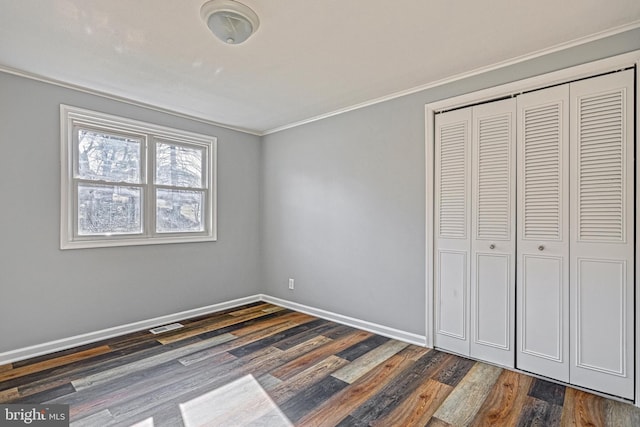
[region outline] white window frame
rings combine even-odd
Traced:
[[[61,132],[61,190],[60,249],[71,249],[179,243],[217,241],[217,206],[216,175],[217,137],[198,134],[61,104],[60,108]],[[103,131],[113,134],[132,136],[142,141],[140,161],[141,182],[130,186],[141,188],[141,209],[142,233],[138,234],[99,235],[81,236],[77,233],[78,216],[76,182],[86,182],[74,177],[74,163],[77,159],[77,144],[74,130],[78,128]],[[155,147],[156,142],[202,148],[203,152],[203,176],[205,200],[203,224],[205,231],[195,232],[156,232],[156,188],[178,188],[172,186],[156,185],[154,181],[155,167],[155,154],[151,152]],[[94,181],[98,185],[106,182]]]

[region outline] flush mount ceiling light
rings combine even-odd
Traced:
[[[229,44],[240,44],[250,37],[259,28],[259,21],[258,17],[254,11],[245,5],[232,0],[212,0],[205,3],[201,9],[201,16],[210,30],[222,41]]]

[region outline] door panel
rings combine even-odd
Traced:
[[[569,232],[568,227],[569,201],[569,88],[567,84],[522,95],[517,98],[518,112],[518,238],[517,305],[518,309],[517,368],[564,381],[569,381]]]
[[[473,107],[472,158],[472,199],[471,286],[471,331],[470,356],[509,367],[514,367],[514,343],[515,245],[515,99],[508,99]]]
[[[438,251],[438,264],[439,276],[438,289],[440,290],[438,304],[440,308],[437,323],[438,333],[444,335],[458,339],[462,341],[467,341],[466,332],[467,306],[465,294],[468,287],[467,280],[467,255],[465,252],[443,251]],[[464,351],[461,347],[460,351]]]
[[[476,254],[476,274],[474,307],[476,315],[472,321],[474,325],[474,344],[492,347],[501,350],[509,350],[511,346],[510,310],[513,305],[510,300],[513,294],[511,287],[513,283],[510,276],[511,255]]]
[[[628,70],[577,82],[571,84],[571,157],[572,161],[571,182],[572,221],[571,234],[571,360],[570,383],[627,398],[633,398],[634,392],[634,205],[633,72]]]
[[[561,257],[556,257],[532,255],[523,255],[522,260],[519,289],[521,293],[521,310],[519,314],[520,336],[520,352],[518,358],[518,368],[538,373],[544,372],[544,375],[564,381],[569,379],[564,346],[563,323],[566,318],[568,302],[565,298],[566,279],[564,274],[567,269],[565,260]],[[526,362],[524,368],[522,360]]]
[[[624,348],[626,338],[624,333],[626,314],[625,275],[627,267],[625,262],[615,261],[607,261],[578,258],[577,263],[576,297],[577,302],[575,317],[577,322],[575,326],[576,334],[576,366],[587,369],[617,375],[625,375],[624,351],[619,351]],[[605,283],[607,287],[607,293],[602,293],[602,287]]]
[[[435,327],[434,343],[437,347],[465,355],[469,355],[469,270],[468,266],[470,249],[470,158],[471,108],[436,115],[435,138],[435,239],[434,263],[435,269],[434,281],[435,287]]]

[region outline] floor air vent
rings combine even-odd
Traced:
[[[173,330],[179,329],[183,327],[183,325],[179,323],[173,323],[166,325],[162,326],[151,329],[149,331],[154,334],[158,334]]]

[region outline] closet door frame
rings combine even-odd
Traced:
[[[637,268],[640,263],[640,239],[636,236],[635,247],[635,264],[636,268],[635,283],[635,302],[636,306],[635,317],[635,346],[636,350],[635,359],[635,405],[640,408],[640,312],[639,305],[640,273]],[[638,224],[640,205],[638,194],[640,190],[640,173],[638,173],[638,160],[640,149],[640,94],[638,88],[640,85],[640,57],[635,62],[636,68],[635,83],[636,81],[635,108],[636,114],[635,121],[636,125],[635,134],[636,139],[634,145],[636,156],[636,178],[635,187],[636,191],[635,200],[635,214],[636,234],[638,231]]]
[[[425,340],[427,347],[433,347],[435,329],[434,304],[434,183],[435,117],[436,113],[479,103],[486,102],[553,85],[567,83],[571,81],[636,66],[636,82],[640,85],[640,49],[639,50],[533,77],[431,103],[425,104],[425,241],[426,245],[425,250],[426,257],[425,264],[425,315]],[[635,355],[636,375],[635,406],[640,407],[640,350],[640,310],[637,309],[635,319],[635,341],[639,348]],[[640,93],[637,92],[635,101],[636,115],[635,151],[640,154]],[[635,240],[635,263],[640,266],[640,239]],[[640,218],[640,202],[636,196],[635,222]],[[640,290],[640,274],[635,275],[635,288]],[[635,186],[640,192],[640,173],[637,173]],[[440,84],[449,83],[469,76],[465,75]],[[636,291],[636,302],[640,293]]]

